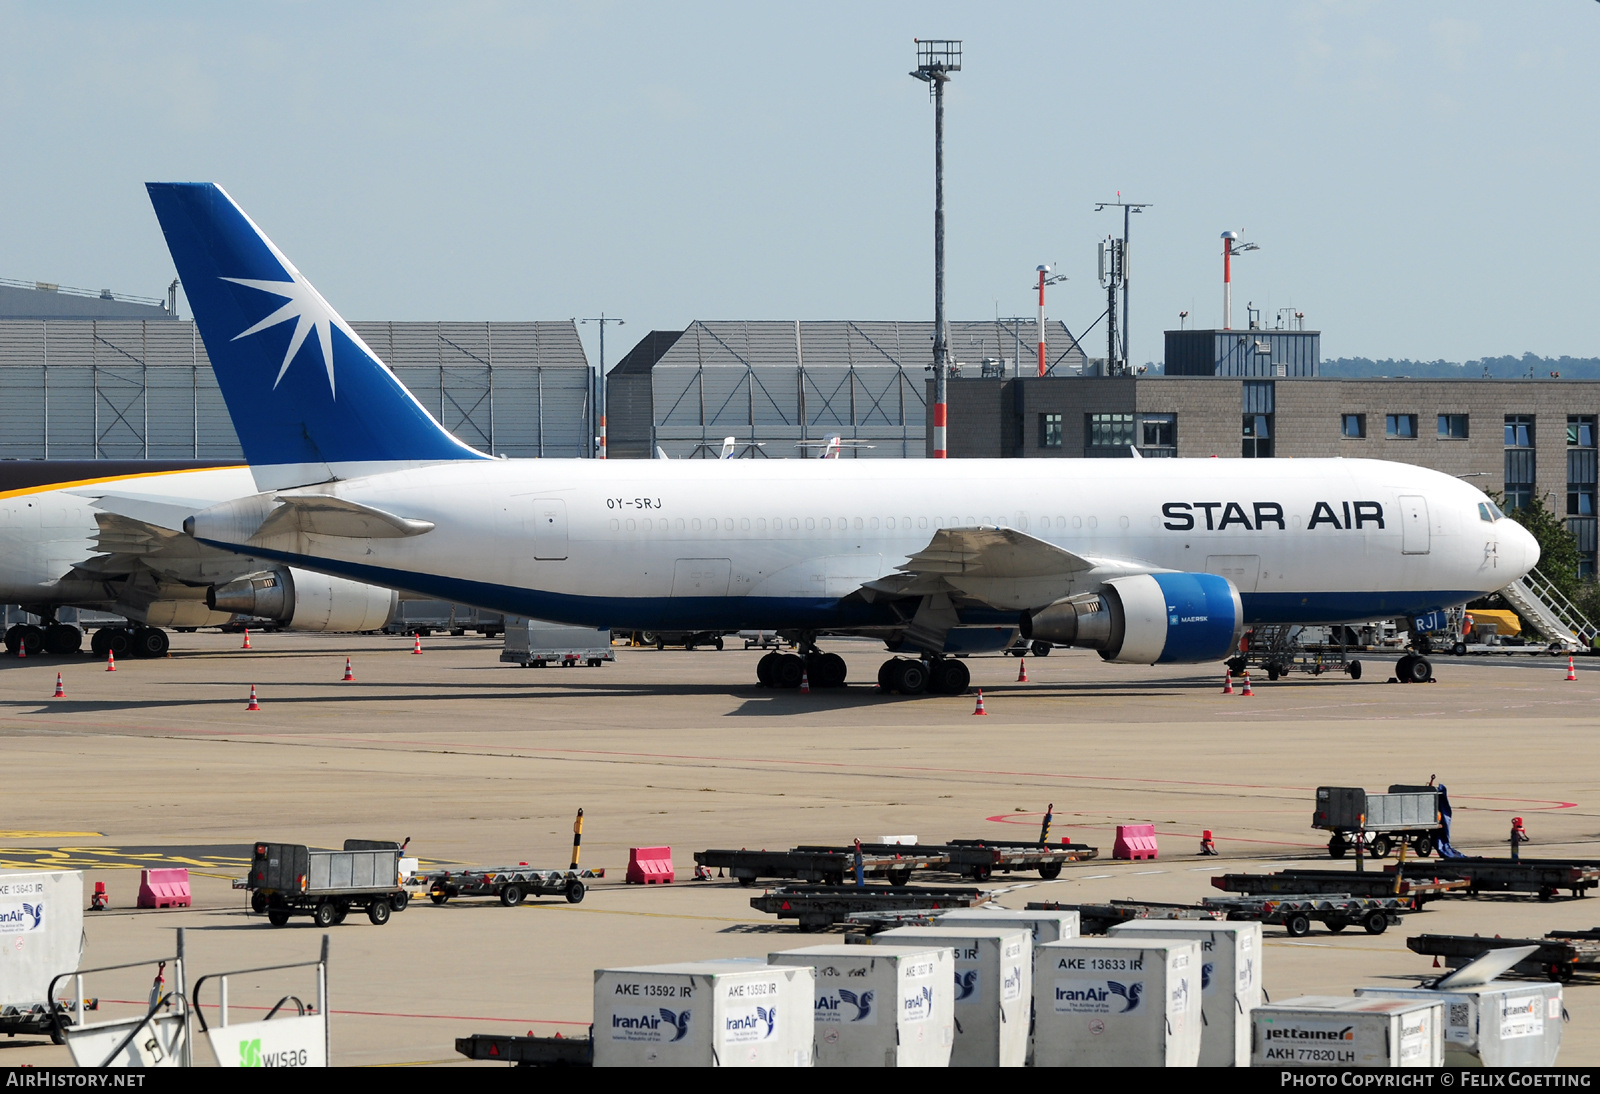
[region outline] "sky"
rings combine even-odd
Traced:
[[[1299,309],[1323,335],[1322,356],[1464,360],[1502,354],[1600,356],[1590,300],[1600,239],[1596,129],[1600,4],[1593,0],[1373,3],[1351,0],[970,4],[900,3],[19,3],[0,0],[0,139],[8,151],[0,216],[0,276],[160,296],[174,273],[141,183],[201,179],[220,183],[349,320],[532,320],[620,316],[605,340],[608,366],[650,329],[680,328],[695,319],[931,319],[933,304],[933,112],[926,86],[910,77],[917,38],[962,38],[965,59],[946,96],[947,315],[952,321],[1034,314],[1035,266],[1049,262],[1069,280],[1051,288],[1047,313],[1080,331],[1104,310],[1095,248],[1122,220],[1093,206],[1117,197],[1153,205],[1131,223],[1131,358],[1160,361],[1162,335],[1187,309],[1190,327],[1221,325],[1221,231],[1260,245],[1234,261],[1235,326],[1247,307]],[[580,327],[593,360],[597,326]]]

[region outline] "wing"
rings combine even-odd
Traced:
[[[858,997],[854,992],[846,989],[836,989],[836,992],[841,999],[853,1006],[858,1006]]]
[[[1077,554],[1016,529],[1001,527],[946,528],[936,532],[927,546],[913,554],[894,573],[862,585],[863,596],[894,598],[943,594],[974,600],[998,609],[1021,610],[1040,607],[1070,594],[1092,574],[1096,582],[1105,578],[1162,569],[1137,560],[1111,559]]]
[[[670,1010],[664,1008],[660,1008],[659,1013],[662,1020],[673,1026],[677,1025],[678,1021],[676,1013]]]
[[[1128,995],[1128,989],[1121,983],[1107,980],[1107,986],[1109,991],[1114,994],[1126,998]]]
[[[423,534],[433,529],[433,522],[404,517],[335,496],[310,493],[281,493],[275,498],[280,504],[259,527],[252,538],[257,540],[286,533],[301,532],[349,538],[403,538]]]

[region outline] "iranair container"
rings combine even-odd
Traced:
[[[758,960],[737,959],[596,970],[594,982],[594,1066],[812,1066],[814,976],[810,968],[766,965]]]
[[[833,944],[770,953],[771,966],[807,966],[815,972],[815,1066],[878,1067],[949,1067],[954,1037],[953,1003],[954,999],[953,951],[947,947],[896,947]]]
[[[1038,1067],[1083,1066],[1196,1066],[1201,1043],[1200,951],[1198,942],[1178,939],[1082,938],[1040,946],[1036,951],[1034,975],[1034,1064]]]
[[[1435,999],[1392,999],[1322,996],[1305,996],[1259,1007],[1252,1012],[1252,1066],[1264,1067],[1437,1067],[1443,1064],[1443,1003]]]
[[[949,1066],[1021,1067],[1025,1065],[1029,1042],[1032,948],[1031,935],[1024,929],[952,926],[894,928],[871,937],[874,946],[950,947],[953,951],[953,973],[955,1037]]]
[[[1355,989],[1358,997],[1437,1001],[1443,1005],[1445,1066],[1548,1067],[1555,1065],[1563,1034],[1563,994],[1558,983],[1500,981],[1495,978],[1535,952],[1538,946],[1493,949],[1457,970],[1429,984],[1412,987],[1374,986]]]
[[[0,872],[0,1006],[15,1006],[22,1009],[45,1002],[50,982],[57,975],[78,970],[81,951],[84,900],[83,875],[79,870],[44,872]]]
[[[1005,909],[970,908],[951,910],[940,915],[936,921],[938,925],[974,926],[1029,929],[1032,933],[1034,944],[1074,939],[1080,936],[1080,916],[1078,911],[1029,911]]]
[[[1200,946],[1200,992],[1202,1019],[1199,1066],[1248,1067],[1250,1062],[1250,1012],[1262,1003],[1262,931],[1260,922],[1174,921],[1135,920],[1113,926],[1108,936],[1147,942],[1161,937],[1194,941]]]

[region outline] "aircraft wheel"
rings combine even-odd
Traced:
[[[1395,671],[1396,678],[1402,683],[1411,683],[1411,667],[1416,659],[1415,655],[1405,654],[1399,658],[1396,664]]]
[[[134,656],[142,658],[159,658],[165,656],[170,646],[170,640],[162,628],[142,627],[134,631],[131,641]]]
[[[782,655],[776,652],[768,652],[759,659],[756,672],[759,684],[765,687],[776,687],[777,664]]]
[[[1431,663],[1426,657],[1418,656],[1411,659],[1406,671],[1407,682],[1420,683],[1429,682],[1432,678],[1432,668]]]
[[[55,623],[46,628],[44,634],[44,647],[46,652],[55,655],[70,655],[78,652],[82,648],[83,632],[77,627],[65,624]]]
[[[1362,673],[1362,668],[1360,660],[1355,660],[1350,662],[1347,668],[1347,672],[1351,680],[1360,680]]]
[[[844,685],[847,674],[847,667],[842,657],[833,653],[824,653],[808,659],[808,670],[812,686],[822,688],[838,688]]]
[[[878,688],[887,691],[891,688],[893,670],[897,660],[892,658],[885,661],[880,665],[877,675]]]
[[[1032,655],[1036,657],[1047,657],[1053,648],[1051,643],[1040,641],[1033,641],[1030,648]]]
[[[775,686],[779,688],[788,689],[798,688],[801,682],[802,675],[805,671],[805,661],[796,654],[781,654],[775,668]]]
[[[43,628],[30,624],[18,624],[8,630],[5,641],[9,652],[16,653],[25,648],[28,656],[37,656],[44,651],[45,632]]]
[[[964,661],[948,658],[934,663],[930,684],[931,690],[943,695],[959,695],[965,692],[970,684],[970,673]]]
[[[930,675],[928,665],[919,659],[903,659],[895,661],[891,679],[892,689],[904,695],[914,695],[922,693],[928,687]]]

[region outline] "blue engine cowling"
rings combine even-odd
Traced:
[[[1023,613],[1021,627],[1023,638],[1096,649],[1105,660],[1122,663],[1198,663],[1221,660],[1235,653],[1244,627],[1242,604],[1237,588],[1225,578],[1203,573],[1157,573],[1110,579],[1102,591],[1065,598],[1037,612]]]

